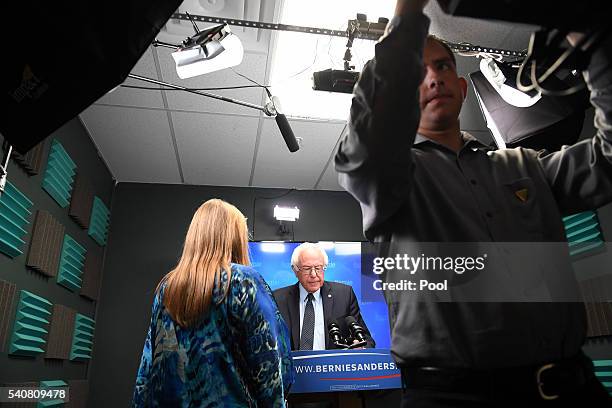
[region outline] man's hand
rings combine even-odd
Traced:
[[[572,47],[573,46],[574,46],[583,38],[584,34],[583,33],[573,32],[572,32],[568,34],[567,33],[566,38]]]
[[[395,15],[402,15],[415,13],[422,12],[424,8],[427,4],[429,0],[397,0],[395,11]]]

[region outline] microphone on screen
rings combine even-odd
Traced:
[[[345,322],[349,328],[351,333],[352,337],[360,342],[367,342],[366,336],[366,332],[364,328],[360,326],[353,316],[345,316]]]
[[[339,326],[336,321],[332,321],[328,323],[328,330],[330,338],[334,344],[339,345],[337,344],[342,344],[342,337],[341,332]]]

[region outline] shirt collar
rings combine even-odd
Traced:
[[[309,292],[299,283],[298,285],[299,289],[300,297],[300,303],[304,303]],[[320,288],[315,292],[313,292],[313,294],[315,301],[320,301],[321,297],[321,290]]]
[[[471,145],[471,146],[475,148],[482,149],[491,150],[492,148],[479,141],[478,139],[466,132],[461,131],[461,133],[464,144],[463,148]],[[443,146],[441,144],[424,136],[418,133],[415,138],[414,145],[415,145],[427,142],[432,143],[439,146]]]

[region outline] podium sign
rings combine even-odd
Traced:
[[[295,382],[291,389],[290,393],[305,393],[370,390],[401,388],[401,374],[387,349],[361,349],[359,350],[328,350],[306,351],[295,351],[291,353],[294,366]]]

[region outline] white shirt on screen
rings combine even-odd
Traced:
[[[325,350],[325,329],[323,309],[322,299],[320,289],[313,293],[314,299],[313,303],[315,318],[314,329],[313,350]],[[300,316],[300,339],[302,330],[305,309],[307,301],[307,297],[308,293],[300,283],[299,288],[300,300],[299,304]]]

